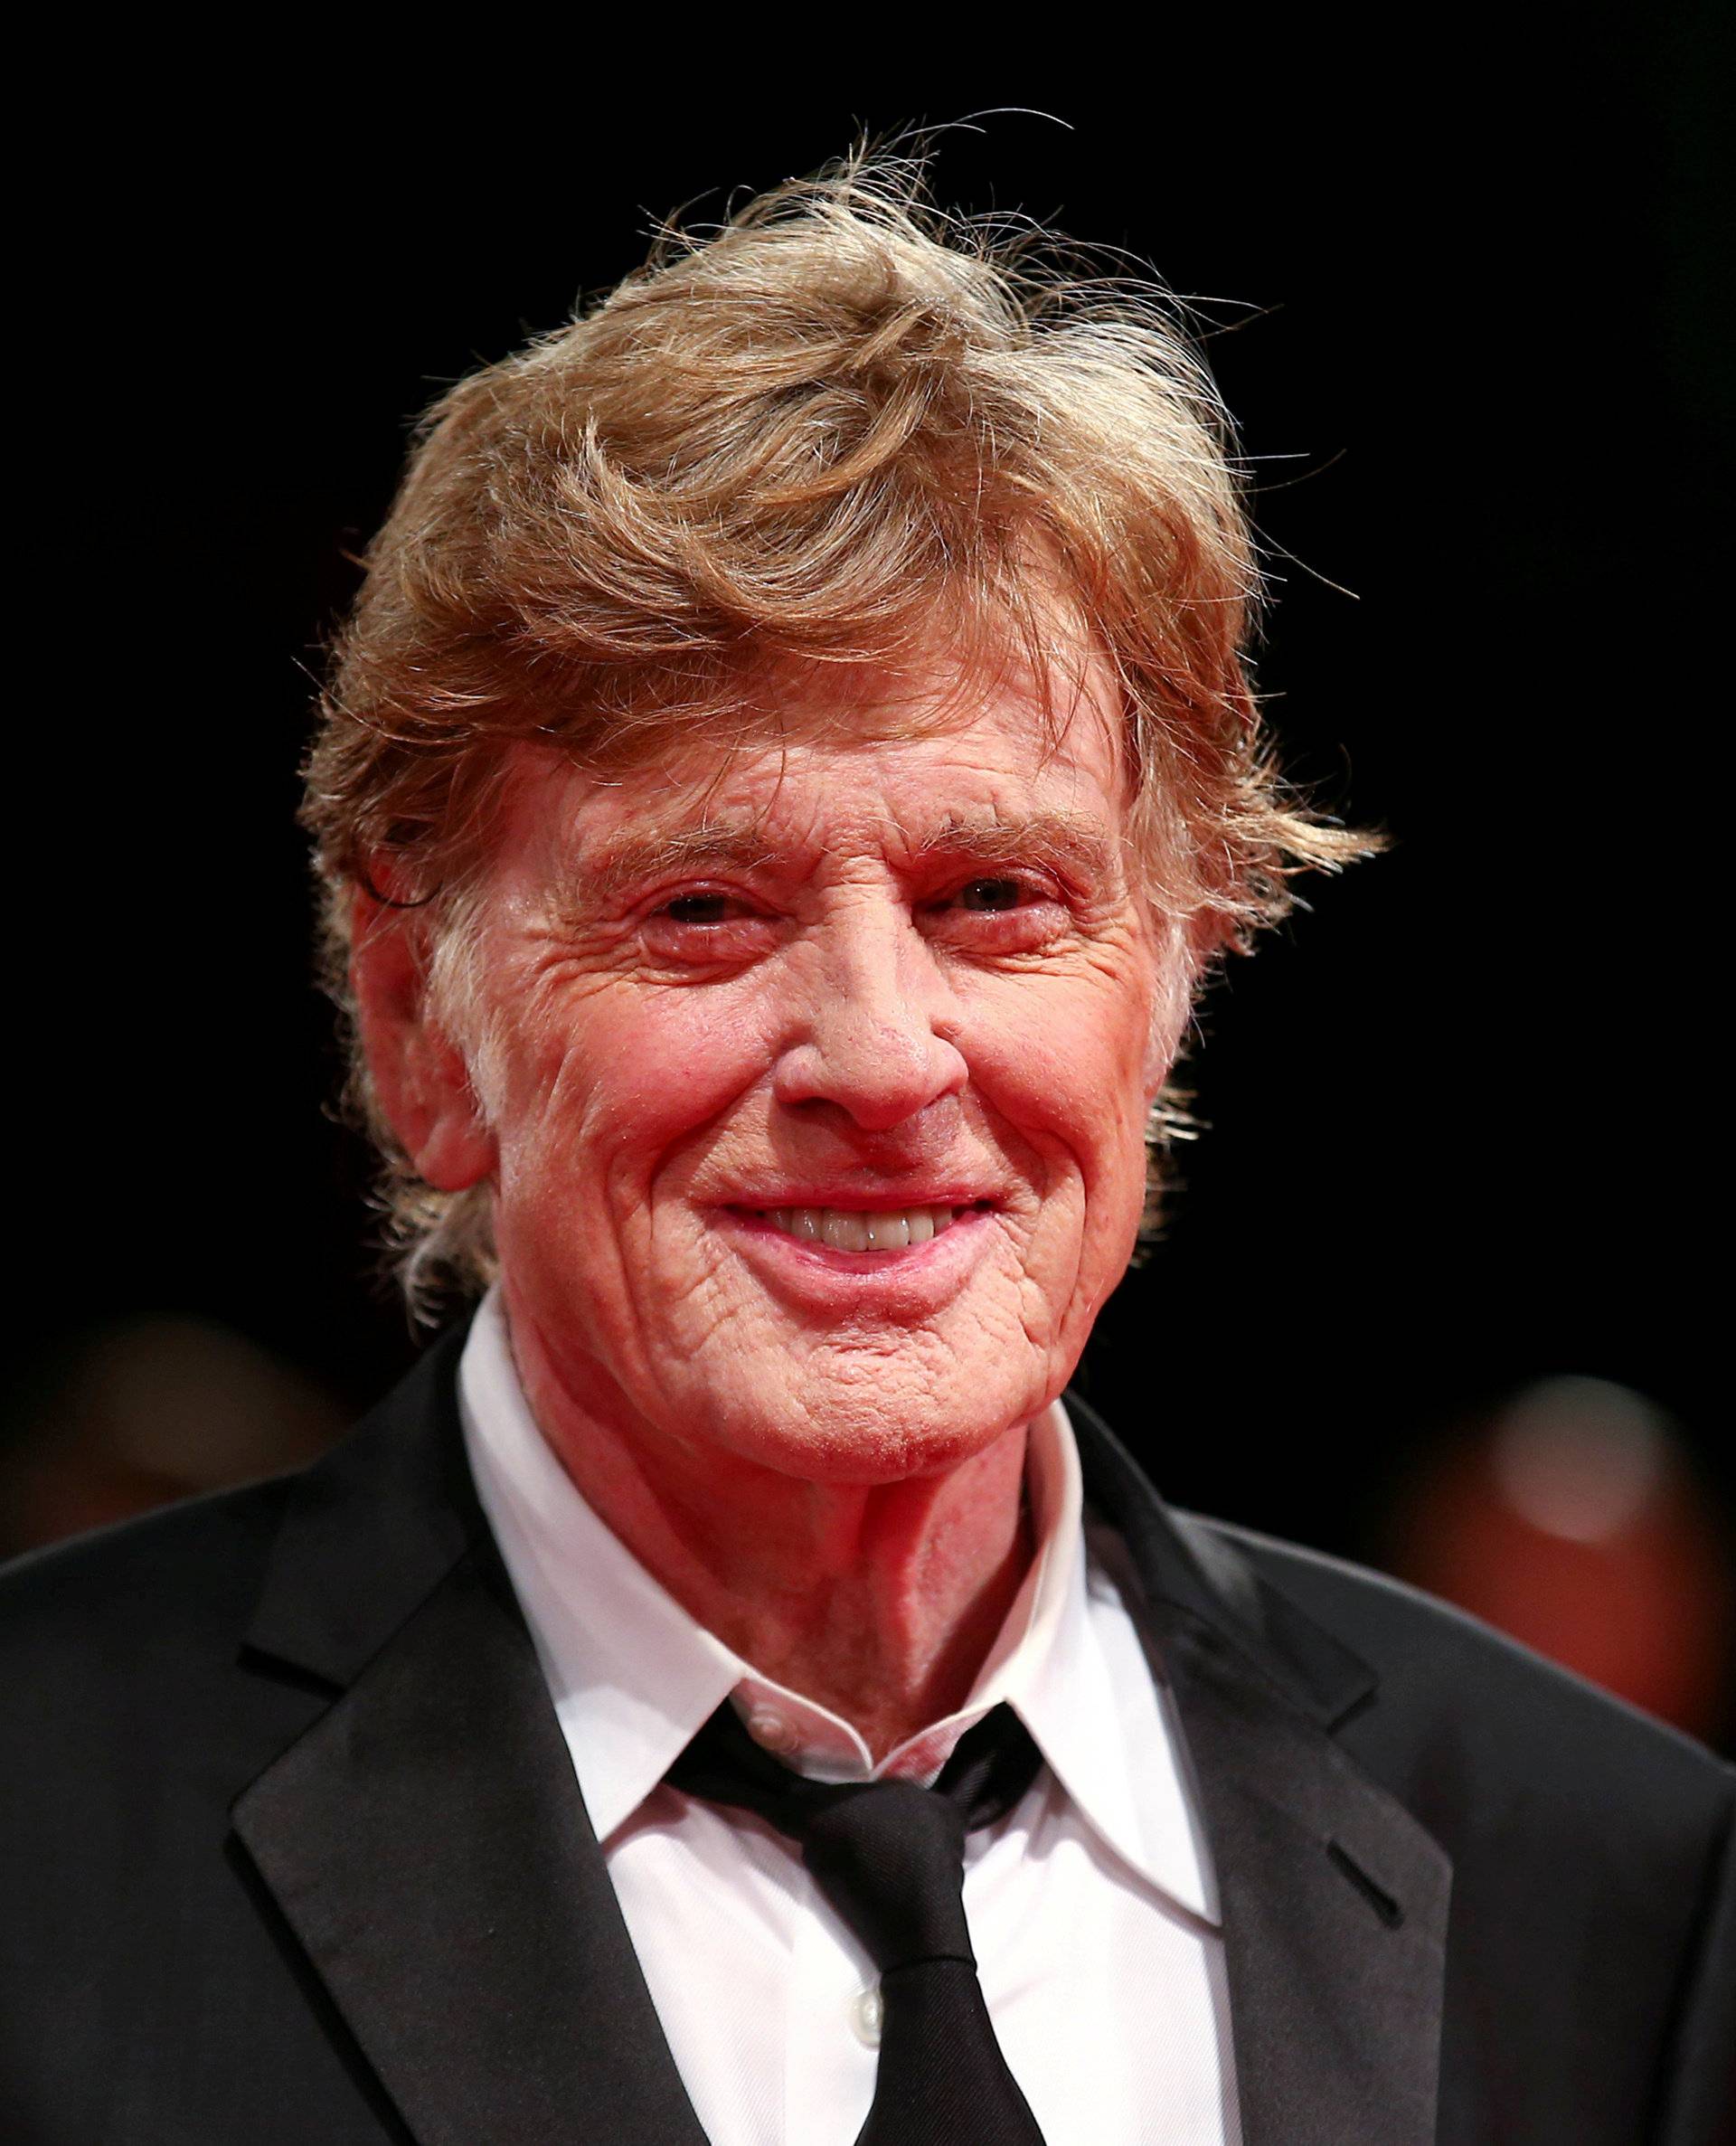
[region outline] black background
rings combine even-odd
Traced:
[[[936,190],[952,206],[1016,208],[1151,261],[1177,291],[1212,301],[1210,356],[1241,429],[1278,598],[1258,671],[1293,771],[1351,818],[1391,831],[1392,855],[1311,891],[1312,909],[1212,993],[1191,1080],[1211,1132],[1189,1152],[1166,1242],[1105,1312],[1085,1377],[1175,1498],[1332,1548],[1359,1551],[1397,1467],[1433,1429],[1534,1375],[1584,1371],[1635,1385],[1678,1416],[1711,1494],[1730,1496],[1712,1162],[1724,790],[1722,629],[1709,565],[1728,395],[1713,152],[1724,109],[1706,29],[1687,12],[1637,10],[1499,30],[1418,18],[1403,34],[1320,31],[1306,47],[1171,40],[1161,18],[1112,50],[1004,48],[973,71],[720,41],[719,55],[524,47],[472,21],[462,48],[361,83],[344,54],[257,54],[215,95],[171,63],[80,104],[33,193],[16,260],[28,300],[13,469],[37,569],[14,648],[46,655],[44,692],[15,676],[13,927],[21,1007],[12,1144],[24,1267],[14,1290],[20,1370],[98,1321],[143,1309],[199,1312],[233,1325],[363,1404],[410,1355],[402,1313],[367,1280],[364,1153],[326,1114],[335,1073],[328,1011],[310,989],[307,875],[293,816],[317,646],[355,582],[348,562],[387,506],[410,418],[445,382],[550,326],[640,260],[653,217],[813,168],[870,129],[986,115],[939,137]]]

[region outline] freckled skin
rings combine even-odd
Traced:
[[[431,1182],[492,1180],[508,1325],[533,1411],[583,1493],[691,1611],[763,1669],[844,1711],[878,1750],[962,1699],[1030,1557],[1019,1503],[1025,1424],[1062,1389],[1130,1251],[1143,1199],[1145,1114],[1172,1057],[1185,996],[1181,951],[1127,885],[1119,858],[1127,794],[1107,723],[1089,706],[1046,756],[1037,712],[1011,689],[971,721],[924,737],[867,741],[821,729],[763,752],[696,752],[599,784],[549,755],[520,753],[488,880],[482,971],[497,1037],[478,1107],[402,979],[393,997],[390,925],[371,915],[355,971],[367,1044],[385,1104]],[[853,1302],[818,1301],[729,1215],[769,1187],[852,1186],[894,1208],[942,1184],[994,1202],[929,1281],[876,1285]]]

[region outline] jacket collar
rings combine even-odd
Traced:
[[[1123,1534],[1141,1581],[1159,1663],[1183,1723],[1218,1876],[1243,2146],[1431,2146],[1435,2138],[1450,1864],[1439,1844],[1397,1800],[1348,1758],[1331,1733],[1379,1697],[1374,1671],[1261,1574],[1226,1534],[1168,1509],[1099,1416],[1070,1395],[1085,1463],[1087,1494]]]
[[[1127,1541],[1148,1598],[1164,1602],[1184,1617],[1216,1631],[1252,1672],[1326,1729],[1337,1728],[1373,1694],[1378,1678],[1368,1664],[1268,1583],[1227,1538],[1194,1517],[1169,1508],[1102,1418],[1073,1392],[1066,1403],[1078,1432],[1088,1500],[1109,1518]]]
[[[704,2146],[634,1952],[525,1629],[486,1527],[465,1464],[455,1393],[463,1330],[447,1336],[342,1447],[302,1478],[287,1514],[246,1642],[251,1658],[336,1687],[335,1703],[235,1801],[233,1828],[369,2063],[420,2146],[475,2146],[478,2139],[601,2138]]]
[[[423,1599],[487,1533],[463,1452],[457,1397],[457,1372],[469,1323],[467,1319],[440,1337],[401,1382],[335,1449],[297,1478],[245,1640],[246,1648],[341,1689],[351,1684]]]
[[[537,1662],[469,1481],[455,1400],[462,1328],[444,1338],[344,1445],[297,1485],[247,1639],[250,1653],[322,1681],[340,1696],[312,1728],[237,1801],[235,1829],[364,2052],[421,2146],[469,2146],[478,2136],[590,2135],[703,2146],[620,1914]],[[1433,1839],[1334,1742],[1332,1729],[1379,1698],[1373,1671],[1260,1574],[1228,1537],[1167,1509],[1095,1412],[1070,1394],[1090,1499],[1127,1541],[1193,1761],[1222,1899],[1243,2146],[1425,2146],[1433,2137],[1449,1866]]]

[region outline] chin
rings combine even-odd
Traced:
[[[986,1450],[1009,1430],[1031,1420],[1053,1398],[1047,1366],[1034,1359],[1024,1377],[1005,1362],[993,1368],[958,1364],[947,1377],[924,1376],[920,1358],[901,1365],[899,1352],[852,1351],[843,1362],[827,1365],[807,1358],[798,1379],[785,1378],[756,1405],[746,1399],[712,1418],[719,1442],[757,1464],[815,1482],[870,1487],[947,1471]]]

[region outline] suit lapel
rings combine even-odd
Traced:
[[[535,1657],[463,1471],[453,1390],[455,1339],[307,1484],[285,1529],[250,1640],[254,1653],[343,1686],[329,1710],[237,1800],[234,1828],[365,2056],[421,2146],[590,2138],[704,2146],[628,1937]]]
[[[1198,1781],[1218,1872],[1244,2146],[1429,2146],[1434,2141],[1449,1867],[1441,1849],[1403,1810],[1351,1764],[1318,1726],[1276,1706],[1217,1634],[1176,1618],[1159,1637]]]
[[[1170,1515],[1100,1421],[1070,1394],[1069,1410],[1079,1428],[1088,1497],[1123,1534],[1141,1578],[1161,1659],[1184,1726],[1220,1888],[1243,2146],[1430,2146],[1434,2139],[1450,1863],[1430,1834],[1343,1753],[1330,1731],[1352,1708],[1379,1702],[1367,1667],[1263,1581],[1223,1537]]]

